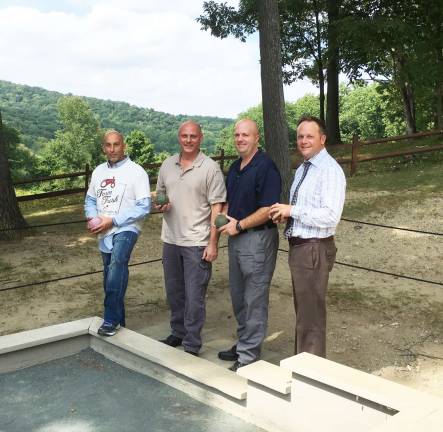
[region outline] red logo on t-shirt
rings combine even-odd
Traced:
[[[105,179],[101,182],[100,186],[103,188],[108,187],[106,186],[110,185],[112,189],[113,188],[115,187],[115,177],[114,177],[110,179]]]

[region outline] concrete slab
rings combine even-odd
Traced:
[[[110,361],[89,349],[73,356],[18,371],[0,375],[0,431],[5,432],[58,432],[62,431],[77,432],[137,432],[147,430],[159,432],[221,432],[239,430],[243,432],[258,432],[263,430],[225,412],[197,401],[189,396],[153,379],[129,370]]]

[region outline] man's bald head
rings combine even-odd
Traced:
[[[190,126],[196,130],[201,135],[202,135],[202,131],[201,126],[200,124],[192,120],[187,120],[180,125],[178,132],[179,136],[183,128],[187,127],[185,126]]]
[[[257,124],[254,120],[246,118],[247,119],[242,119],[236,122],[235,126],[235,130],[239,125],[243,125],[247,128],[253,133],[258,136],[259,136],[259,129]]]
[[[257,150],[258,149],[259,139],[260,138],[257,123],[250,119],[242,119],[235,124],[234,135],[234,139],[236,148],[240,156],[244,160],[248,160],[253,157]]]
[[[179,128],[178,135],[178,140],[180,144],[181,150],[181,156],[190,159],[192,159],[196,157],[200,151],[200,146],[203,140],[203,136],[201,126],[197,123],[191,120],[189,120],[181,124]]]

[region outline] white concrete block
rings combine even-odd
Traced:
[[[319,431],[338,432],[368,432],[375,427],[383,424],[389,420],[391,416],[381,407],[379,409],[378,405],[357,400],[348,394],[314,381],[310,380],[300,380],[294,375],[291,393],[291,403],[293,407],[293,414],[297,420],[296,424],[304,432],[315,432]]]
[[[367,373],[342,365],[320,357],[306,353],[302,353],[295,356],[282,360],[280,365],[292,371],[292,372],[376,403],[382,405],[389,407],[398,411],[416,405],[416,401],[420,400],[424,403],[435,403],[435,397],[411,389],[401,385]]]
[[[88,334],[89,328],[93,318],[87,318],[79,320],[60,324],[3,336],[0,337],[0,354],[3,354],[45,344],[86,334]]]
[[[280,367],[262,360],[260,360],[251,364],[238,369],[237,374],[245,378],[249,381],[260,384],[279,393],[285,394],[289,394],[291,390],[292,375],[291,371]]]
[[[182,351],[168,346],[158,341],[124,328],[119,329],[115,336],[105,338],[98,336],[96,332],[102,320],[98,321],[94,321],[89,330],[90,334],[95,337],[98,337],[111,344],[119,347],[174,371],[178,373],[215,389],[238,400],[242,400],[246,398],[247,386],[247,382],[245,378],[241,377],[225,368],[221,367],[201,358],[193,356]]]

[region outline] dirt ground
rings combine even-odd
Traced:
[[[336,263],[331,275],[328,293],[328,359],[396,381],[443,397],[443,286],[424,283],[350,268]],[[100,270],[101,264],[95,238],[87,233],[82,223],[62,226],[35,229],[20,240],[0,243],[0,290],[19,285]],[[439,282],[443,281],[442,252],[442,237],[341,222],[337,231],[338,261]],[[0,334],[6,334],[95,315],[101,316],[103,299],[100,273],[81,277],[0,292]],[[126,298],[128,328],[148,334],[157,326],[167,329],[168,309],[164,295],[161,262],[131,266],[130,282]],[[263,358],[276,363],[293,354],[294,332],[294,316],[292,294],[286,252],[280,252],[271,288],[268,335],[263,348]],[[222,239],[219,257],[213,268],[213,276],[207,293],[207,319],[204,331],[205,343],[221,339],[228,344],[235,340],[235,324],[228,292],[226,239]],[[405,204],[403,208],[381,214],[368,214],[365,220],[392,225],[441,232],[443,199],[436,197],[414,207]],[[161,257],[160,229],[161,215],[152,215],[144,223],[144,230],[132,255],[132,265]],[[53,220],[82,219],[81,205],[70,205],[50,214]],[[47,214],[35,212],[27,215],[32,224],[47,222]],[[287,243],[281,238],[281,249],[287,249]],[[353,200],[352,192],[346,199]]]

